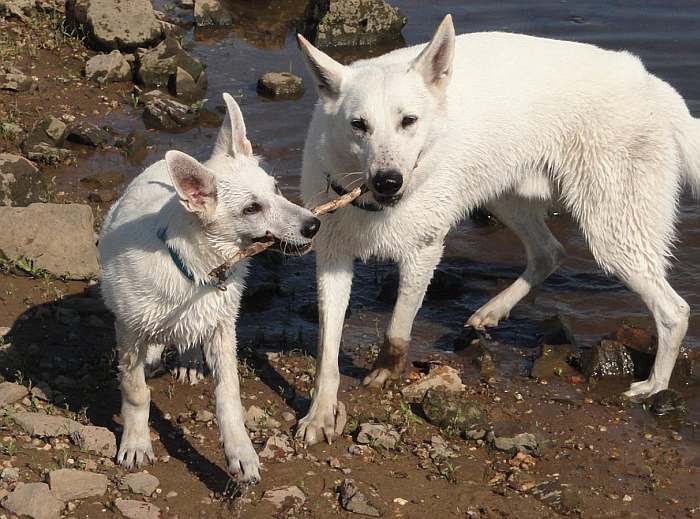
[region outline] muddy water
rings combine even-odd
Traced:
[[[409,18],[403,33],[408,44],[426,41],[443,15],[451,12],[458,32],[500,30],[595,43],[609,48],[629,50],[641,56],[649,69],[676,87],[687,100],[696,117],[700,117],[700,6],[694,1],[629,2],[619,5],[601,1],[465,2],[454,0],[393,0]],[[189,31],[185,44],[208,66],[209,86],[207,109],[215,114],[221,112],[221,93],[228,90],[241,104],[256,151],[267,159],[269,169],[281,178],[288,194],[296,196],[303,141],[316,95],[311,89],[298,101],[275,102],[262,99],[254,92],[257,79],[263,72],[290,70],[307,78],[292,35],[307,1],[256,2],[248,1],[230,2],[237,21],[231,30]],[[511,316],[492,335],[506,344],[502,369],[506,373],[520,370],[522,364],[520,351],[536,344],[539,324],[546,315],[561,314],[570,319],[582,344],[591,343],[609,332],[625,319],[648,327],[652,324],[642,303],[614,279],[606,277],[596,267],[576,226],[564,216],[550,219],[551,228],[570,255],[563,267],[532,295],[515,308]],[[414,334],[414,355],[418,358],[438,349],[451,355],[453,338],[459,334],[463,321],[489,298],[517,277],[523,266],[523,254],[517,239],[506,229],[466,222],[450,234],[441,269],[464,277],[465,291],[447,299],[428,298],[418,316]],[[243,338],[266,342],[283,337],[291,344],[313,344],[315,339],[313,257],[309,256],[270,269],[258,261],[250,287],[262,280],[278,279],[269,290],[278,293],[269,307],[245,312],[238,328]],[[79,177],[106,170],[124,170],[130,178],[173,147],[205,159],[217,131],[212,124],[176,134],[148,132],[128,114],[106,121],[122,132],[136,128],[145,133],[151,147],[143,162],[130,162],[115,153],[93,155],[83,162],[79,172],[63,172],[60,177],[63,188],[76,184]],[[350,313],[344,335],[344,351],[349,355],[366,350],[368,344],[379,341],[392,305],[377,298],[382,282],[394,269],[389,264],[358,265]],[[686,342],[689,347],[700,348],[700,321],[696,309],[700,308],[700,208],[689,198],[683,202],[677,256],[670,281],[694,309]],[[700,417],[697,389],[685,389],[692,398],[690,418],[697,422]],[[191,21],[191,13],[177,10],[173,13]],[[346,61],[355,56],[340,53],[335,56]]]

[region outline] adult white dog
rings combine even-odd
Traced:
[[[447,15],[429,43],[343,66],[299,37],[302,51],[320,93],[304,149],[302,188],[305,203],[311,205],[364,181],[371,190],[355,207],[347,207],[328,217],[316,241],[320,328],[318,366],[314,398],[308,414],[301,420],[298,435],[310,444],[336,436],[343,404],[337,401],[339,374],[337,361],[343,321],[350,293],[354,258],[378,257],[397,261],[401,272],[398,297],[381,353],[364,384],[379,387],[403,371],[412,325],[435,267],[442,255],[444,235],[470,210],[484,203],[523,240],[528,266],[520,278],[471,316],[467,324],[477,328],[496,326],[525,295],[558,267],[564,251],[545,225],[544,214],[550,201],[560,202],[578,222],[600,267],[618,277],[642,298],[654,316],[658,334],[658,353],[649,379],[632,384],[628,396],[652,394],[666,388],[687,326],[689,307],[665,280],[682,184],[700,185],[700,122],[691,116],[681,96],[668,84],[647,72],[638,58],[626,52],[607,51],[591,45],[495,32],[455,36],[452,20]],[[339,177],[336,172],[362,172]]]
[[[106,217],[101,233],[102,293],[107,306],[114,313],[121,377],[123,432],[117,460],[128,468],[154,458],[148,426],[150,397],[144,374],[144,363],[150,352],[159,355],[165,345],[175,345],[181,353],[201,346],[214,378],[217,419],[230,473],[243,482],[259,481],[259,459],[245,429],[237,371],[235,325],[248,262],[242,260],[230,269],[222,291],[211,284],[207,273],[253,241],[275,236],[286,252],[302,252],[309,248],[320,223],[310,212],[287,201],[280,193],[273,178],[260,168],[247,137],[241,112],[231,95],[224,94],[228,114],[220,131],[212,157],[203,164],[181,152],[169,151],[163,160],[151,166],[134,180]]]

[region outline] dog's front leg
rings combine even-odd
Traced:
[[[240,387],[237,369],[236,343],[233,325],[225,324],[220,324],[211,338],[204,346],[205,357],[214,378],[214,391],[216,406],[216,414],[220,431],[220,439],[223,444],[230,474],[243,483],[253,483],[260,480],[260,461],[244,426],[244,415],[240,395]]]
[[[319,332],[315,386],[315,390],[310,408],[306,416],[300,420],[296,436],[307,445],[312,445],[324,440],[330,442],[342,433],[347,418],[344,406],[337,397],[340,380],[338,360],[343,324],[350,294],[353,274],[353,256],[332,257],[319,249],[317,256],[317,283],[319,311]]]
[[[436,266],[442,256],[443,248],[443,236],[428,247],[408,254],[404,257],[399,259],[399,284],[398,297],[382,348],[372,370],[363,380],[363,384],[369,387],[382,388],[390,380],[399,378],[404,370],[406,365],[408,347],[410,343],[412,326],[417,313],[421,305],[427,288]]]

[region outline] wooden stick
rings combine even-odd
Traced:
[[[214,269],[209,274],[212,285],[223,291],[227,290],[224,284],[227,272],[234,264],[241,260],[258,254],[272,247],[277,241],[270,235],[268,241],[256,242],[245,248],[237,252],[233,257]],[[314,216],[318,216],[331,213],[350,204],[366,192],[365,186],[360,186],[345,194],[324,204],[318,206],[310,211]]]

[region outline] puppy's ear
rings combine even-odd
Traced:
[[[214,150],[214,155],[222,154],[252,156],[252,146],[246,135],[246,129],[242,114],[238,105],[232,96],[224,92],[223,97],[227,110],[227,114],[218,135]]]
[[[209,219],[215,212],[217,201],[217,194],[216,179],[213,173],[196,160],[188,155],[179,151],[171,150],[166,153],[165,157],[166,165],[174,186],[182,204],[189,211],[195,213],[204,219]]]
[[[340,92],[343,80],[347,73],[347,67],[339,63],[315,47],[300,34],[297,37],[302,54],[307,67],[312,76],[320,97],[328,99],[335,99]]]
[[[440,92],[444,92],[449,83],[452,72],[455,49],[455,32],[451,16],[448,14],[443,20],[437,28],[433,37],[429,43],[412,63],[411,68],[421,74],[428,86],[436,89]]]

